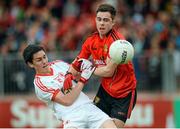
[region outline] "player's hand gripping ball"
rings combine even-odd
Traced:
[[[125,40],[118,40],[114,41],[111,45],[109,49],[109,55],[113,62],[115,62],[117,64],[125,64],[132,60],[134,56],[134,49],[131,43]]]

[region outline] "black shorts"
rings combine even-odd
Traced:
[[[137,95],[136,91],[135,89],[133,101],[131,101],[132,96],[132,92],[129,93],[126,97],[122,98],[115,98],[111,96],[106,92],[102,86],[100,86],[97,94],[94,100],[95,105],[98,107],[112,118],[115,118],[120,120],[124,122],[125,123],[128,117],[128,114],[131,113],[132,110],[136,103]],[[132,104],[130,103],[133,102]]]

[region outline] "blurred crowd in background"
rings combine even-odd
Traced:
[[[29,43],[43,44],[48,52],[57,51],[59,52],[64,51],[70,51],[79,50],[85,38],[96,30],[94,18],[95,16],[96,9],[99,4],[104,2],[112,4],[117,10],[116,24],[115,26],[126,38],[129,41],[133,44],[135,50],[134,67],[135,65],[137,79],[141,79],[141,85],[146,84],[148,90],[155,89],[159,90],[160,89],[176,91],[178,87],[180,88],[180,0],[0,0],[0,56],[6,56],[12,53],[20,54],[26,45]]]

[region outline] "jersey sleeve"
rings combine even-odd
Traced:
[[[114,41],[119,39],[124,40],[125,40],[125,38],[119,31],[115,31],[115,29],[113,29],[111,35]]]
[[[55,98],[58,93],[61,92],[59,87],[57,86],[59,85],[51,84],[51,82],[42,81],[39,77],[36,77],[34,81],[35,89],[35,90],[37,97],[43,101],[47,102],[52,101],[54,101]]]
[[[54,65],[54,67],[60,69],[61,72],[65,74],[66,74],[66,73],[68,70],[70,66],[71,65],[67,63],[62,60],[56,60],[52,62],[50,62],[50,65]]]
[[[78,58],[83,58],[88,59],[90,56],[91,55],[91,51],[90,50],[92,41],[91,38],[87,38],[84,43],[83,42],[82,48],[79,54],[78,53]]]
[[[69,69],[70,65],[67,63],[61,60],[56,60],[55,62],[55,66],[61,69],[61,71],[65,72]]]

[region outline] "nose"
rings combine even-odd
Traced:
[[[104,23],[103,19],[102,21],[101,19],[100,24],[103,25]]]
[[[46,59],[43,59],[42,62],[44,65],[46,63]]]

